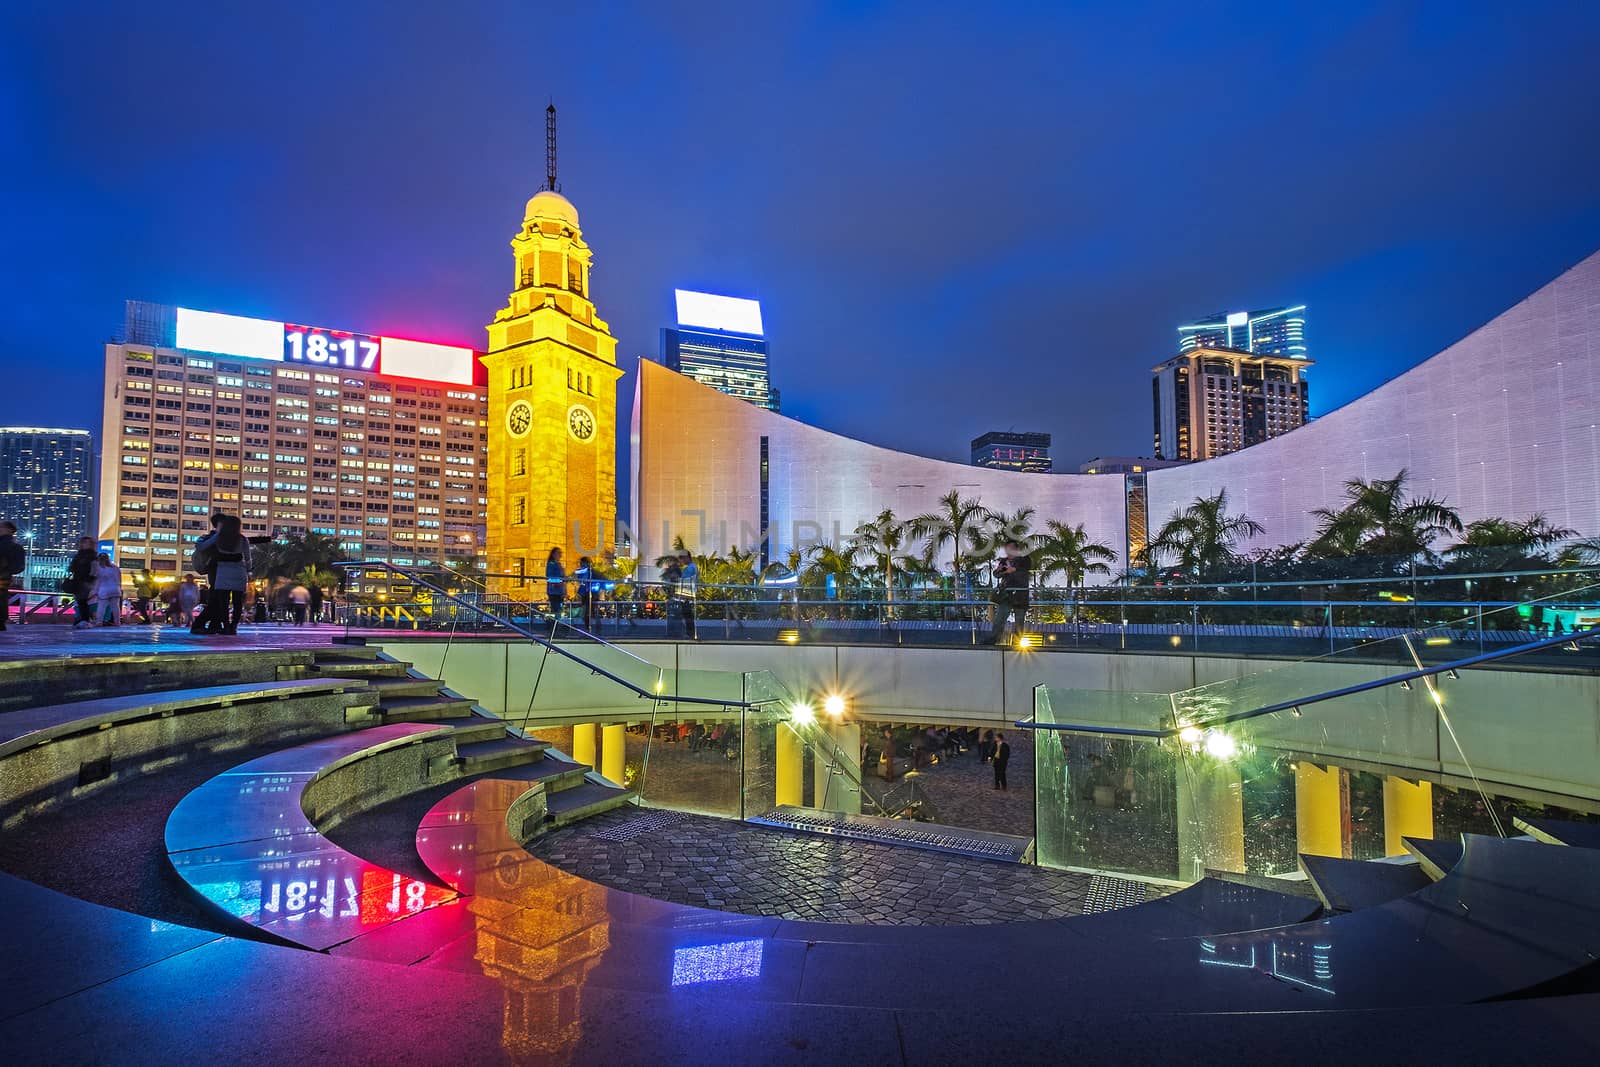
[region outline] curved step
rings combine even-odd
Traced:
[[[1380,905],[1407,896],[1428,886],[1434,879],[1416,863],[1395,863],[1372,860],[1359,860],[1300,854],[1298,861],[1324,905],[1332,911],[1347,912]]]

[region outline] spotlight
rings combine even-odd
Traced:
[[[796,725],[809,725],[815,723],[816,719],[815,709],[809,704],[801,702],[794,705],[791,710],[791,722]]]
[[[1222,760],[1231,759],[1237,752],[1237,745],[1233,738],[1220,731],[1214,730],[1207,733],[1205,740],[1205,749],[1208,754],[1217,759]]]
[[[1199,743],[1204,735],[1198,726],[1190,725],[1183,727],[1180,731],[1178,736],[1180,741],[1186,744],[1193,745]]]
[[[827,696],[824,702],[824,710],[830,716],[837,718],[843,715],[846,709],[846,703],[843,697],[837,694]]]
[[[1031,648],[1033,643],[1033,638],[1029,635],[1022,635],[1017,638],[1017,648],[1020,650],[1027,650]]]

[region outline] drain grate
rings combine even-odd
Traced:
[[[1100,875],[1094,875],[1081,913],[1087,915],[1110,911],[1142,903],[1146,900],[1146,885],[1142,883]]]
[[[684,817],[683,813],[663,810],[648,810],[635,815],[624,821],[590,831],[589,836],[597,839],[615,842],[624,842],[632,840],[644,834],[653,832],[681,822]]]
[[[870,817],[780,808],[749,821],[768,826],[809,833],[835,836],[874,843],[914,847],[1019,863],[1029,844],[1028,839],[978,833],[926,823],[914,823]]]

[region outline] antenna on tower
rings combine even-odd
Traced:
[[[547,108],[546,117],[547,189],[553,192],[559,192],[557,181],[557,142],[556,109],[552,101]]]

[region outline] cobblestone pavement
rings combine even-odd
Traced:
[[[628,837],[628,823],[646,813],[623,808],[552,833],[529,847],[536,856],[568,871],[606,885],[678,903],[749,914],[828,922],[900,925],[963,925],[1081,915],[1091,882],[1090,876],[903,848],[800,834],[708,817],[676,814],[665,824],[618,842],[599,835]]]
[[[919,787],[934,807],[935,822],[944,825],[1026,837],[1034,837],[1034,761],[1031,736],[1024,730],[1010,730],[1004,732],[1011,747],[1011,757],[1007,769],[1007,791],[995,790],[993,769],[990,764],[981,763],[976,749],[923,766],[916,774]],[[870,724],[862,729],[877,731],[879,724]]]

